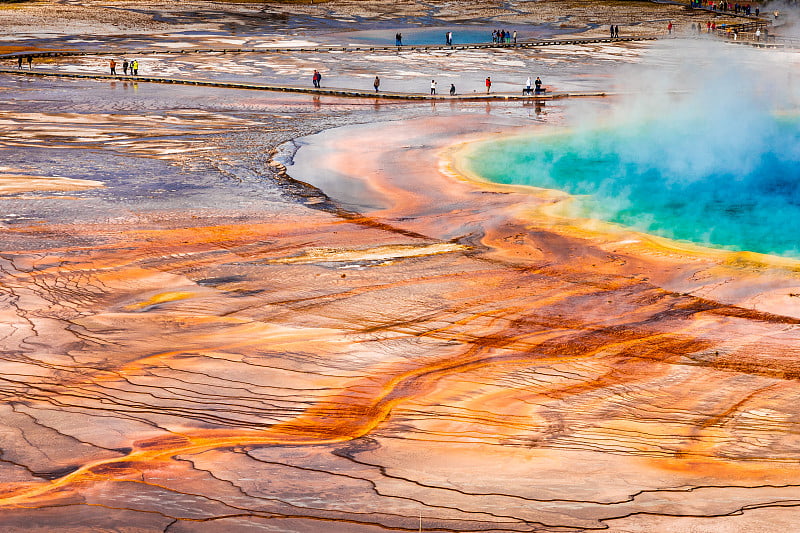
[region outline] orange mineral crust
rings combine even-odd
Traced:
[[[556,531],[766,531],[800,525],[800,416],[797,408],[800,350],[797,264],[767,258],[689,250],[619,229],[591,228],[545,215],[555,197],[473,181],[459,170],[458,146],[497,130],[496,117],[444,116],[392,124],[353,126],[317,135],[309,150],[315,167],[337,173],[343,190],[359,190],[371,208],[326,211],[286,207],[287,212],[207,217],[141,216],[132,223],[18,225],[5,230],[17,246],[0,254],[2,306],[0,521],[2,531],[107,530],[132,531]],[[314,176],[294,176],[313,185]]]

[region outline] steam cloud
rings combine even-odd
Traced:
[[[728,44],[711,39],[677,39],[660,41],[645,55],[641,63],[620,68],[615,87],[624,94],[611,103],[574,105],[568,116],[570,133],[511,142],[490,151],[476,169],[491,179],[503,180],[499,173],[514,177],[514,181],[588,196],[580,205],[584,216],[609,220],[643,231],[715,246],[800,257],[800,239],[794,229],[800,219],[800,137],[797,107],[797,83],[792,72],[799,62],[797,53]]]

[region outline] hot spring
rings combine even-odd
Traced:
[[[510,138],[478,144],[466,157],[467,168],[472,172],[497,183],[518,184],[565,191],[576,199],[566,208],[568,217],[599,219],[651,234],[712,247],[800,258],[800,138],[799,117],[770,113],[746,114],[732,126],[716,122],[703,114],[679,117],[666,113],[660,117],[608,126],[585,127],[552,134]]]

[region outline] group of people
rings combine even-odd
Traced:
[[[532,87],[531,78],[527,77],[526,85],[523,91],[523,95],[543,94],[546,90],[543,86],[540,77],[537,76]],[[487,95],[491,92],[492,82],[490,75],[484,81]],[[430,91],[430,95],[436,95],[437,83],[435,80],[431,80]],[[455,85],[451,83],[449,95],[454,96],[456,93]],[[377,92],[380,81],[376,75],[375,88]]]
[[[517,31],[509,32],[503,29],[504,30],[494,30],[492,33],[492,42],[496,44],[509,43],[513,42],[513,44],[517,42]]]
[[[691,24],[691,34],[702,34],[705,27],[705,33],[716,33],[718,28],[715,21],[708,21],[704,24],[699,22]],[[742,27],[735,25],[726,25],[722,24],[719,28],[725,32],[726,37],[734,40],[738,39],[738,31]],[[755,28],[754,37],[756,41],[761,41],[762,37],[766,40],[768,37],[768,31],[767,27],[757,26]],[[668,33],[672,33],[672,22],[668,26]]]
[[[138,60],[135,59],[129,62],[126,58],[122,64],[123,74],[127,76],[130,69],[130,75],[134,76],[138,76],[139,65]],[[116,68],[117,62],[113,59],[109,61],[110,75],[116,75]]]
[[[750,4],[730,3],[732,2],[722,1],[716,2],[712,0],[691,0],[691,6],[698,8],[705,8],[717,11],[722,11],[733,12],[736,14],[743,14],[749,16],[754,12]],[[757,6],[755,9],[755,15],[759,17],[760,10]]]
[[[26,60],[30,70],[31,68],[32,70],[32,64],[33,60],[32,56],[28,55],[27,57],[26,55]],[[18,56],[17,59],[18,64],[18,68],[21,69],[23,65],[23,56]]]
[[[532,85],[530,75],[527,79],[525,87],[523,90],[523,95],[543,94],[546,90],[542,85],[541,79],[537,76]],[[320,88],[322,76],[318,70],[314,70],[312,77],[312,83],[315,88]],[[381,81],[380,77],[376,75],[373,81],[373,87],[376,93],[380,91]],[[436,80],[432,79],[430,83],[430,95],[436,95],[438,84]],[[489,94],[492,87],[492,81],[490,76],[486,76],[485,83],[486,93]],[[449,90],[450,97],[456,95],[456,86],[451,82]]]
[[[492,30],[492,43],[499,44],[517,43],[517,31],[510,32],[504,29],[502,30]],[[449,46],[453,46],[453,32],[448,30],[445,34],[445,45]],[[403,37],[401,32],[397,32],[395,38],[396,46],[400,47],[404,44],[402,41]]]
[[[619,38],[619,26],[617,25],[610,25],[610,36],[612,39],[615,38]]]
[[[532,88],[530,75],[526,81],[525,89],[524,87],[523,91],[523,95],[542,94],[547,90],[543,86],[540,77],[537,76],[534,82],[533,88]]]
[[[430,89],[430,94],[432,95],[436,95],[437,83],[435,80],[431,80]],[[456,93],[456,89],[455,85],[451,83],[449,91],[450,96],[454,96]]]

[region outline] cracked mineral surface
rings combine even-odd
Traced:
[[[600,230],[554,218],[547,213],[558,194],[476,181],[459,166],[459,153],[474,140],[565,127],[576,102],[400,102],[112,81],[41,79],[0,74],[0,529],[4,532],[317,532],[445,531],[510,532],[793,531],[800,523],[800,385],[800,283],[796,261],[682,247],[624,229]],[[37,59],[34,69],[106,72],[105,48],[124,49],[158,75],[227,80],[266,80],[308,85],[314,68],[333,86],[369,89],[376,72],[397,91],[424,92],[431,76],[472,93],[490,72],[500,91],[517,92],[530,72],[559,90],[601,90],[618,83],[614,69],[638,63],[661,43],[607,43],[536,49],[376,53],[273,52],[154,54],[153,50],[350,42],[369,32],[414,28],[521,27],[537,38],[571,34],[598,36],[613,21],[643,35],[661,34],[667,19],[687,27],[710,16],[675,5],[619,2],[362,2],[340,0],[325,3],[89,2],[18,3],[0,8],[4,52],[65,49],[95,51],[97,56]],[[746,61],[760,62],[772,52],[742,49]],[[611,97],[586,104],[602,111],[620,103]]]

